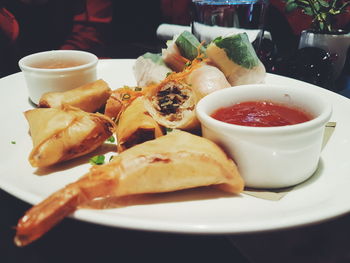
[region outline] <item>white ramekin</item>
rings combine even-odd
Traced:
[[[20,59],[18,64],[24,75],[30,98],[33,103],[37,105],[43,93],[52,92],[61,92],[78,87],[84,84],[95,81],[97,78],[96,67],[99,59],[93,54],[88,52],[75,50],[53,50],[51,51],[45,51],[29,55]],[[59,61],[61,60],[67,60],[80,61],[82,65],[70,67],[50,69],[33,67],[37,64],[52,61]]]
[[[246,186],[257,188],[280,188],[295,185],[306,180],[315,172],[319,161],[325,125],[330,119],[332,112],[332,107],[319,92],[320,88],[261,84],[237,86],[221,90],[210,94],[199,101],[195,110],[201,123],[203,136],[212,140],[218,144],[234,159],[245,182]],[[313,120],[294,125],[275,127],[252,127],[229,124],[215,119],[210,116],[216,109],[229,106],[239,102],[250,101],[260,101],[266,100],[300,108],[314,116]]]

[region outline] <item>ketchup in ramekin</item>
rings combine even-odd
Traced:
[[[245,102],[238,103],[231,106],[221,108],[215,111],[211,116],[216,119],[227,123],[245,126],[260,127],[273,127],[291,125],[306,122],[314,118],[309,114],[300,109],[291,107],[281,104],[268,101],[247,101]]]

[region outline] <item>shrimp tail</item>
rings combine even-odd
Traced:
[[[87,174],[87,175],[75,182],[56,192],[40,203],[34,206],[26,212],[24,216],[20,219],[16,228],[16,235],[14,239],[15,244],[20,247],[25,246],[39,238],[61,221],[72,213],[81,205],[94,199],[95,198],[109,196],[116,187],[117,181],[114,177],[97,176],[92,177],[91,174]]]

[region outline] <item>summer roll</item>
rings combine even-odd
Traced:
[[[265,80],[266,71],[264,66],[257,56],[255,50],[250,42],[246,33],[238,34],[226,37],[219,37],[213,40],[206,49],[206,53],[208,57],[224,74],[228,81],[233,86],[247,84],[261,83]]]
[[[137,58],[133,67],[133,71],[135,79],[136,79],[137,85],[141,87],[159,83],[164,80],[167,74],[172,71],[164,62],[160,54],[155,54],[147,52],[143,55]]]

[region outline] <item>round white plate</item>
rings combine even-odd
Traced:
[[[324,89],[299,81],[279,76],[269,74],[266,79],[268,83],[292,85],[318,89],[333,104],[334,112],[331,120],[337,123],[336,129],[323,151],[318,172],[309,180],[298,186],[278,201],[270,201],[243,194],[239,196],[232,196],[209,189],[196,189],[158,195],[150,203],[138,204],[120,208],[101,210],[82,209],[75,212],[72,217],[81,220],[110,226],[143,230],[160,231],[184,233],[231,233],[244,233],[292,227],[318,222],[344,214],[350,211],[350,164],[349,160],[350,154],[350,101],[344,97]],[[28,99],[27,92],[22,72],[0,79],[1,102],[0,107],[1,126],[0,131],[0,187],[11,194],[32,204],[37,203],[55,191],[85,174],[91,165],[88,163],[89,155],[59,166],[54,170],[38,171],[30,166],[27,159],[32,146],[27,123],[23,115],[24,111],[33,108]],[[124,85],[135,85],[132,69],[134,60],[103,60],[99,62],[98,71],[99,77],[107,81],[112,89],[116,89]]]

